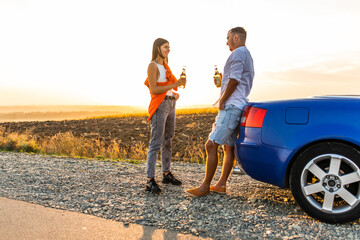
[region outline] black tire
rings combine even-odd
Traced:
[[[346,144],[333,142],[326,142],[311,146],[300,154],[295,161],[291,169],[290,176],[290,188],[296,201],[303,210],[309,215],[321,221],[329,223],[341,223],[353,221],[360,217],[360,151]]]

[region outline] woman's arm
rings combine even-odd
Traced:
[[[157,86],[157,80],[159,73],[158,74],[158,69],[155,63],[153,63],[153,62],[149,64],[148,71],[149,88],[151,93],[157,95],[155,94],[160,94],[166,92],[171,89],[179,86],[182,84],[184,84],[184,80],[183,82],[182,79],[180,79],[175,83],[170,84],[166,86]]]

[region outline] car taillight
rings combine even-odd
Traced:
[[[262,128],[263,123],[267,110],[265,109],[249,106],[248,105],[245,109],[241,119],[241,126],[248,127]]]

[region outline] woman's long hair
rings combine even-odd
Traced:
[[[159,56],[164,59],[166,63],[168,63],[168,59],[163,56],[160,49],[161,46],[166,43],[170,43],[166,40],[161,38],[159,38],[155,40],[153,44],[152,57],[152,61],[155,61],[158,56]]]

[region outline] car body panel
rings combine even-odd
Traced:
[[[238,138],[236,142],[236,157],[238,161],[249,175],[255,179],[282,187],[286,187],[286,179],[290,164],[294,157],[305,147],[319,141],[336,141],[347,142],[355,146],[360,146],[360,125],[358,122],[360,118],[360,97],[329,97],[319,97],[289,100],[275,101],[256,103],[248,103],[252,106],[267,109],[262,128],[241,127]]]
[[[309,109],[305,107],[289,107],[286,109],[285,116],[285,122],[288,124],[303,125],[308,123],[309,119]]]

